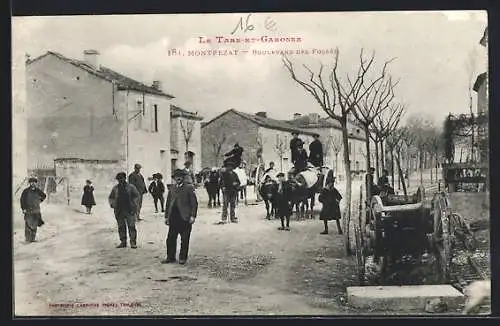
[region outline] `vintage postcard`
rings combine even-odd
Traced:
[[[13,300],[15,317],[38,316],[136,316],[255,315],[308,316],[357,315],[474,315],[491,313],[490,267],[488,101],[488,19],[486,11],[345,12],[38,16],[12,17],[13,81]]]

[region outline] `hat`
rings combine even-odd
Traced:
[[[37,178],[33,177],[30,177],[28,181],[30,183],[37,183],[38,182]]]
[[[135,169],[140,169],[143,167],[139,164],[137,162],[134,166]]]
[[[88,180],[87,178],[86,183],[92,183],[92,182],[89,178]]]
[[[184,177],[186,174],[184,170],[180,169],[176,169],[173,173],[173,176],[174,178],[180,176],[180,177]]]
[[[320,137],[320,135],[316,133],[313,135],[313,137],[318,138]]]
[[[125,180],[126,178],[126,173],[124,172],[120,172],[116,175],[115,179],[116,177],[116,180]]]
[[[294,135],[299,135],[299,132],[297,131],[292,131],[291,134]]]
[[[156,173],[156,177],[159,179],[162,179],[163,177],[164,176],[160,173]]]
[[[278,177],[285,177],[285,174],[281,172],[276,175]]]

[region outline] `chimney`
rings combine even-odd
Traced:
[[[263,111],[259,111],[261,112],[257,112],[255,115],[260,117],[267,118],[267,112]]]
[[[300,113],[294,113],[293,118],[293,119],[297,119],[301,117],[303,115]]]
[[[161,90],[161,81],[157,80],[155,80],[154,82],[153,80],[152,87],[153,88],[159,90]]]
[[[85,50],[84,53],[84,62],[90,66],[96,69],[99,69],[99,63],[98,58],[100,53],[96,50]]]

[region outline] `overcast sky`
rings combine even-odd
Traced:
[[[206,14],[170,15],[63,16],[59,17],[14,17],[13,22],[13,50],[29,54],[32,58],[51,50],[73,58],[82,59],[84,49],[95,49],[101,52],[100,62],[104,65],[148,84],[155,79],[162,82],[164,91],[175,96],[175,104],[192,111],[197,111],[208,119],[230,108],[252,113],[266,110],[270,117],[288,119],[295,112],[322,112],[315,100],[291,79],[278,56],[256,56],[249,53],[231,57],[168,57],[168,49],[175,47],[187,50],[206,48],[236,48],[232,46],[198,44],[198,37],[230,36],[241,17],[245,18],[247,14]],[[486,11],[463,12],[436,12],[292,13],[255,13],[249,18],[254,29],[245,33],[237,32],[237,36],[289,36],[302,37],[301,44],[257,44],[241,46],[237,48],[265,49],[325,49],[340,48],[340,71],[354,73],[359,63],[359,51],[363,47],[367,55],[375,51],[377,65],[393,57],[398,58],[390,64],[390,73],[401,81],[396,91],[397,99],[408,104],[408,115],[416,114],[425,115],[434,120],[442,120],[448,112],[468,112],[469,57],[472,52],[475,59],[474,80],[478,74],[487,70],[487,50],[478,44],[487,24]],[[332,56],[295,55],[289,57],[300,68],[303,62],[315,67],[321,62],[332,64]],[[266,22],[274,21],[274,29],[266,29]]]

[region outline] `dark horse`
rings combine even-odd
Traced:
[[[331,169],[324,167],[320,170],[323,172],[316,177],[316,182],[312,186],[308,187],[305,179],[301,173],[296,175],[292,170],[289,174],[289,178],[291,182],[292,188],[291,194],[292,208],[295,207],[296,217],[301,220],[307,216],[312,219],[314,218],[314,210],[316,194],[319,194],[323,188],[324,178],[331,170]]]
[[[209,208],[216,207],[221,207],[220,196],[220,192],[221,188],[220,183],[220,174],[219,170],[214,170],[204,169],[201,173],[202,175],[203,183],[206,190],[209,198],[208,205]]]
[[[265,204],[267,214],[266,215],[266,219],[271,219],[271,217],[276,217],[276,199],[278,191],[278,186],[277,182],[273,180],[269,177],[261,184],[259,188],[259,192]]]

